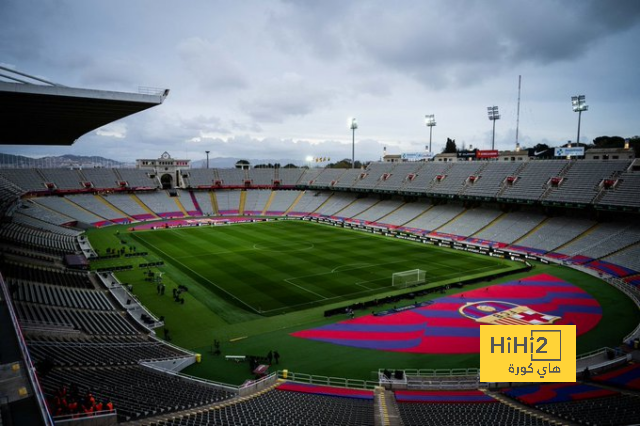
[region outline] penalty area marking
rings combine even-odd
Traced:
[[[355,263],[353,264],[341,265],[331,270],[332,273],[340,272],[341,268],[348,268],[344,270],[351,270],[364,268],[372,266],[379,266],[365,263]]]
[[[297,278],[292,278],[290,279],[284,279],[284,281],[301,289],[317,296],[321,298],[321,300],[327,300],[330,299],[320,294],[301,286],[291,281],[292,280]]]

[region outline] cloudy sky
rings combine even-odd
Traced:
[[[515,147],[518,76],[522,76],[519,139],[524,147],[544,142],[554,146],[576,138],[578,115],[571,110],[570,96],[584,94],[590,109],[582,115],[581,142],[603,135],[633,136],[640,134],[640,52],[640,0],[482,0],[399,0],[392,2],[380,0],[247,0],[178,2],[159,0],[1,0],[0,5],[0,64],[68,86],[134,92],[141,86],[172,89],[163,105],[114,123],[82,137],[71,147],[0,147],[0,152],[37,156],[66,154],[97,155],[128,161],[143,157],[156,157],[166,150],[175,157],[204,158],[207,149],[212,157],[291,159],[303,163],[306,156],[326,156],[336,160],[351,157],[351,133],[346,120],[357,117],[356,159],[379,160],[384,146],[391,153],[424,151],[430,137],[423,115],[435,114],[437,125],[433,129],[433,151],[441,152],[447,137],[455,139],[459,147],[490,148],[491,126],[486,109],[490,104],[499,106],[502,117],[496,124],[496,146],[502,150]]]

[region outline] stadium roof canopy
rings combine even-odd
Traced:
[[[0,66],[0,116],[3,124],[0,128],[0,145],[71,145],[81,136],[93,130],[128,116],[161,104],[169,93],[169,89],[140,88],[140,93],[128,93],[66,87]]]

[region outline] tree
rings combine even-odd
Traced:
[[[623,148],[625,141],[623,137],[617,136],[609,137],[611,136],[599,136],[594,139],[593,142],[594,145],[599,148]]]
[[[457,151],[455,140],[448,138],[447,139],[446,145],[443,151],[443,153],[456,153]]]
[[[296,165],[292,163],[289,163],[287,164],[282,168],[288,169],[293,168],[298,168],[298,166],[296,166]]]

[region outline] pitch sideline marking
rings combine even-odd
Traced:
[[[181,262],[177,262],[182,266],[212,285],[221,290],[247,307],[252,311],[256,313],[260,313],[260,311],[255,308],[236,296],[231,293],[225,289],[216,284],[191,268],[185,265]],[[163,250],[162,250],[155,246],[154,249],[161,252],[167,259],[177,260],[167,255]]]
[[[301,286],[294,283],[290,280],[297,279],[295,278],[292,278],[288,279],[284,279],[284,281],[301,289],[322,298],[321,300],[328,300],[330,299],[326,297],[321,295],[320,294]]]

